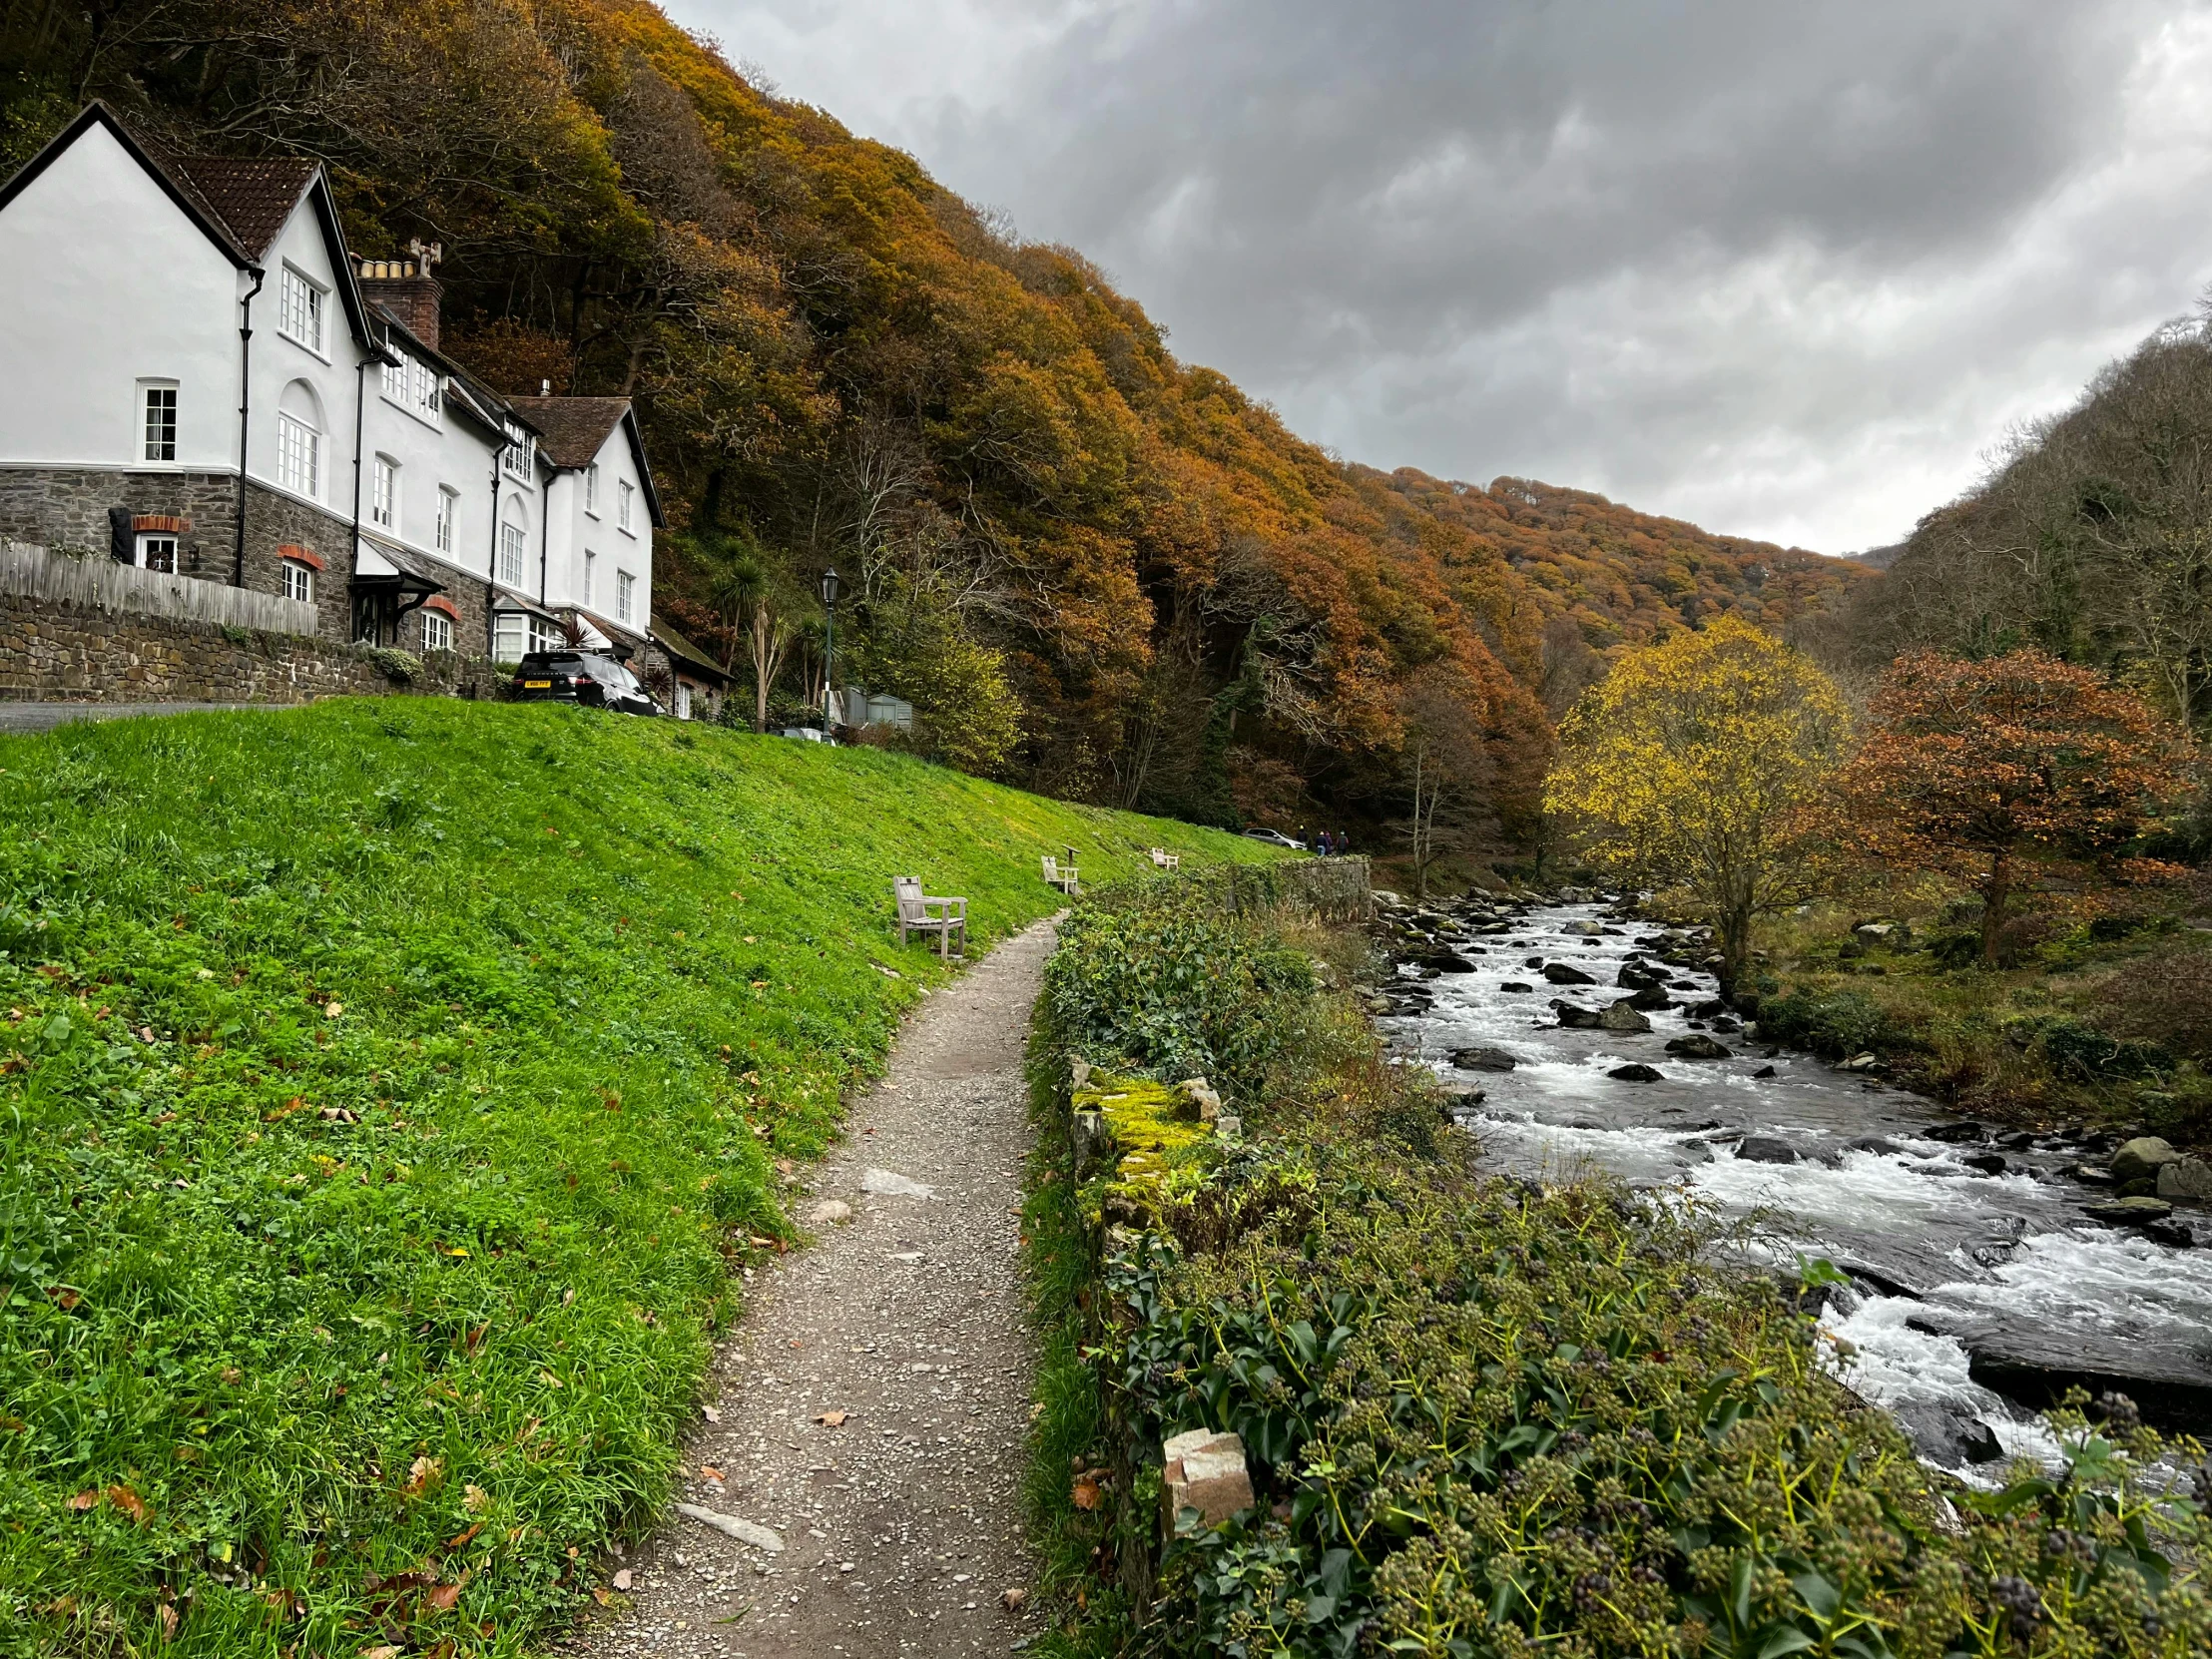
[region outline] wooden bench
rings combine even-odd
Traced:
[[[1149,856],[1154,865],[1160,870],[1180,870],[1180,854],[1155,846],[1149,849]]]
[[[941,958],[950,959],[950,941],[955,930],[959,934],[961,958],[965,956],[965,897],[925,897],[919,877],[899,876],[892,879],[900,943],[905,944],[911,931],[938,937]]]
[[[1073,864],[1062,867],[1055,856],[1047,854],[1041,856],[1043,880],[1068,895],[1072,895],[1077,891],[1079,871]]]

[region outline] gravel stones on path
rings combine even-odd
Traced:
[[[1054,933],[1047,921],[1010,940],[916,1009],[881,1082],[851,1105],[846,1139],[814,1174],[818,1241],[764,1274],[706,1385],[715,1413],[687,1450],[683,1504],[746,1523],[738,1533],[680,1514],[627,1561],[631,1589],[566,1647],[597,1658],[891,1659],[1007,1653],[1036,1623],[1018,1590],[1028,1587],[1020,1498],[1033,1363],[1018,1270],[1020,1171],[1029,1145],[1022,1066],[1030,1010]],[[784,1547],[762,1548],[764,1527]]]

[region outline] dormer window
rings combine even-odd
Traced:
[[[509,475],[528,481],[534,474],[535,445],[534,437],[515,421],[505,422],[508,443],[502,452],[501,465]]]
[[[442,404],[440,375],[430,365],[401,350],[395,360],[386,360],[382,370],[382,388],[386,398],[432,424],[438,422]]]
[[[319,355],[323,350],[323,313],[325,294],[323,288],[294,268],[286,266],[282,274],[279,296],[279,329],[287,336]]]

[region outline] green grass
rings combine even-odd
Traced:
[[[598,1548],[665,1498],[717,1325],[733,1315],[747,1262],[792,1237],[778,1204],[779,1160],[814,1155],[834,1135],[841,1087],[881,1064],[902,1008],[943,976],[928,946],[899,946],[888,922],[891,873],[966,897],[978,950],[1058,906],[1036,859],[1073,844],[1090,879],[1135,872],[1153,842],[1199,858],[1265,854],[1223,833],[1045,801],[897,757],[557,709],[381,699],[263,714],[119,722],[0,742],[0,1653],[335,1654],[388,1643],[413,1651],[516,1653],[599,1580]]]

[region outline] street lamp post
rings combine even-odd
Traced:
[[[839,586],[838,576],[833,567],[826,570],[820,587],[825,606],[825,726],[832,734],[836,721],[832,712],[832,683],[834,608]]]

